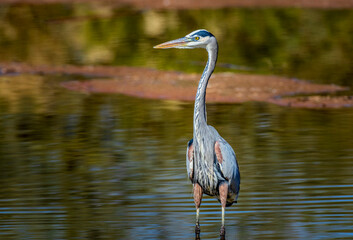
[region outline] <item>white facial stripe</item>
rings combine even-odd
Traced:
[[[195,43],[199,43],[198,44],[207,42],[209,39],[209,37],[208,36],[204,37],[200,36],[194,36],[190,38],[193,39],[196,37],[199,37],[199,40],[194,40],[191,42]]]

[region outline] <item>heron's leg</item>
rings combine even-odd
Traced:
[[[202,198],[202,194],[203,194],[201,186],[197,183],[196,182],[193,186],[194,204],[195,202],[196,212],[196,222],[195,233],[198,234],[200,233],[199,214],[199,210],[201,203]]]
[[[222,207],[222,224],[220,232],[220,235],[223,236],[225,235],[225,210],[227,198],[228,192],[228,183],[225,182],[220,184],[219,189],[220,199]]]

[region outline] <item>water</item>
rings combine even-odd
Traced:
[[[193,103],[149,100],[111,94],[88,94],[73,92],[62,88],[59,83],[78,78],[70,75],[13,75],[0,75],[0,239],[193,239],[195,215],[191,187],[186,175],[185,162],[186,143],[192,136]],[[238,204],[226,210],[227,239],[352,239],[353,205],[353,109],[323,110],[309,110],[285,108],[269,104],[252,102],[239,105],[229,104],[207,104],[208,120],[234,148],[237,154],[242,178]],[[27,36],[21,44],[1,39],[1,61],[19,60],[36,64],[89,64],[87,54],[101,42],[110,39],[112,46],[130,46],[114,53],[112,58],[98,63],[152,66],[167,69],[178,69],[189,64],[191,60],[185,60],[190,54],[171,52],[154,53],[150,48],[153,44],[178,37],[179,32],[190,32],[178,22],[170,20],[175,32],[168,34],[146,35],[141,26],[145,15],[128,10],[100,11],[99,18],[79,18],[86,10],[83,4],[75,7],[63,5],[52,7],[18,5],[16,11],[2,8],[4,21],[3,25],[12,26],[13,36]],[[201,207],[201,239],[217,239],[221,221],[221,211],[219,203],[211,197],[204,197]],[[347,77],[321,78],[321,73],[312,73],[314,81],[342,83],[351,81],[344,63],[336,75]],[[182,16],[203,16],[203,11],[153,12],[148,13],[178,19]],[[308,16],[314,11],[317,20],[326,15],[334,15],[336,11],[296,10],[282,10]],[[166,66],[160,67],[165,60],[157,60],[175,55],[176,59]],[[342,11],[336,19],[348,19],[352,11]],[[229,17],[235,12],[238,17],[252,10],[230,10]],[[31,21],[15,20],[35,15],[41,16]],[[212,11],[214,19],[228,12]],[[196,64],[185,70],[196,71],[203,67]],[[105,39],[99,34],[89,37],[92,32],[110,35]],[[205,55],[196,51],[194,57],[199,60]],[[129,43],[130,38],[139,40],[132,47]],[[233,64],[250,65],[245,61],[234,61]],[[109,28],[125,34],[108,33]],[[299,71],[297,75],[305,75],[305,71]],[[262,68],[259,63],[251,68]],[[272,10],[281,16],[281,10]],[[319,26],[328,26],[319,20]],[[224,62],[231,57],[223,56]],[[345,38],[334,41],[349,41]],[[58,38],[60,31],[66,32]],[[195,22],[205,20],[196,18]]]
[[[66,76],[21,76],[5,77],[13,93],[6,98],[2,95],[0,102],[1,153],[0,228],[1,239],[187,239],[193,238],[194,210],[190,185],[187,179],[184,163],[186,143],[192,135],[191,120],[193,104],[186,103],[146,100],[117,95],[92,94],[88,95],[73,92],[60,88],[59,84]],[[353,202],[352,188],[353,132],[352,123],[353,113],[351,109],[316,111],[284,108],[260,103],[248,103],[241,105],[212,104],[208,106],[209,122],[217,128],[236,150],[242,175],[241,192],[238,204],[227,211],[227,239],[333,239],[352,238]],[[217,237],[221,219],[220,204],[213,198],[205,197],[201,209],[202,239],[213,239]],[[28,91],[15,92],[19,85]]]

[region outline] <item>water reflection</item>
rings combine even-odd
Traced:
[[[71,76],[33,76],[19,75],[0,78],[3,87],[0,91],[0,180],[0,238],[5,239],[187,239],[194,238],[195,209],[192,198],[192,190],[186,176],[184,164],[186,142],[192,134],[192,104],[175,102],[146,100],[117,95],[83,94],[68,91],[60,87],[60,82]],[[351,224],[353,218],[352,171],[353,151],[352,144],[353,129],[352,125],[353,113],[351,109],[314,111],[283,108],[267,104],[249,103],[242,105],[208,104],[208,119],[224,136],[236,150],[242,172],[242,189],[237,205],[226,210],[226,239],[339,239],[352,237]],[[200,214],[202,225],[201,239],[218,239],[221,219],[221,207],[215,199],[204,197]]]
[[[52,5],[11,5],[2,7],[0,31],[0,54],[0,61],[18,61],[39,64],[99,64],[141,66],[201,73],[204,63],[197,64],[204,56],[204,51],[197,51],[191,55],[186,51],[156,51],[150,46],[175,38],[199,28],[206,28],[215,34],[220,43],[219,66],[218,71],[246,71],[280,75],[313,80],[318,82],[352,86],[353,66],[353,28],[351,23],[353,19],[353,10],[278,9],[231,9],[209,10],[159,11],[136,11],[129,9],[116,9],[105,6],[77,4],[73,5],[54,4]]]

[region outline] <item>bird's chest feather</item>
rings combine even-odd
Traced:
[[[202,139],[200,140],[202,141],[196,141],[195,146],[195,160],[200,163],[204,163],[199,167],[208,167],[213,166],[214,160],[214,150],[211,143],[207,142]]]
[[[215,154],[214,151],[214,147],[211,141],[207,141],[201,138],[195,143],[194,156],[195,167],[194,171],[197,182],[200,184],[206,194],[213,195],[215,194],[218,182],[214,171],[214,158]]]

